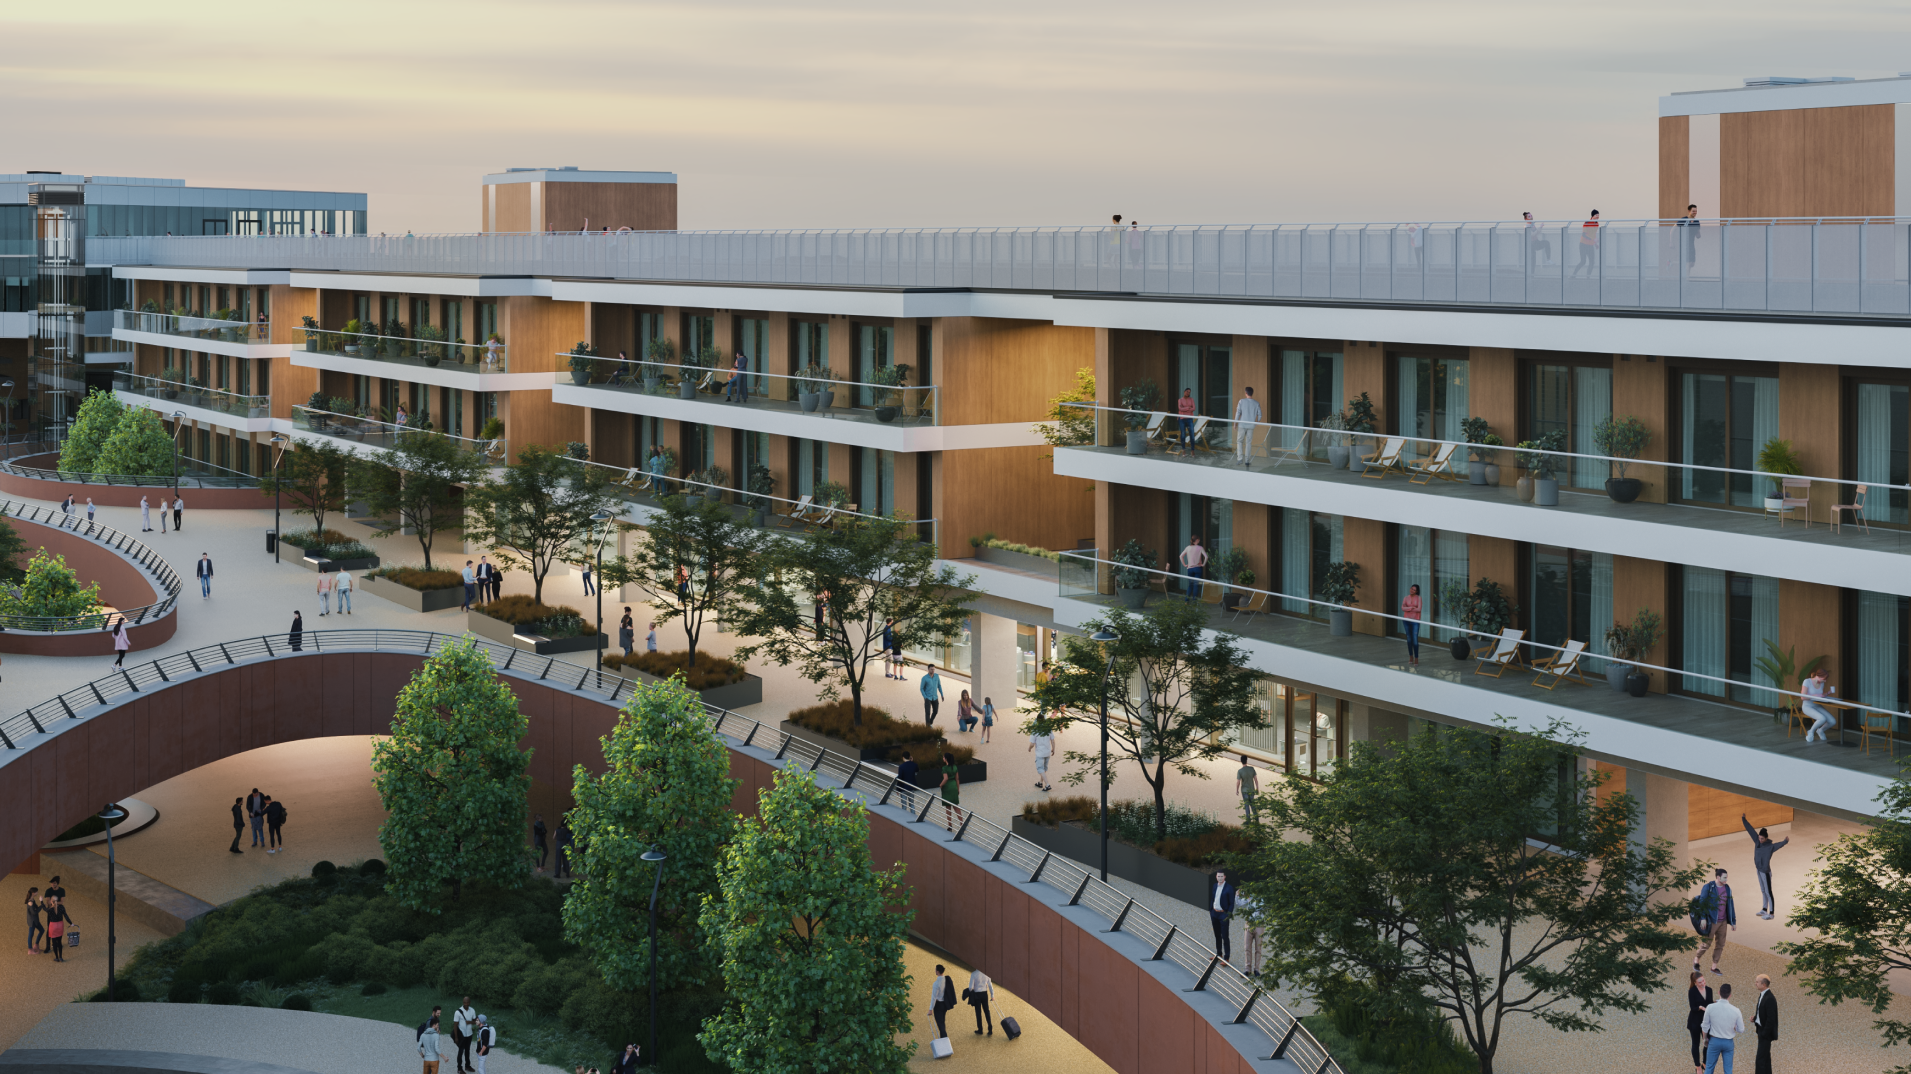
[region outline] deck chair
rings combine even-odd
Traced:
[[[1165,420],[1168,415],[1164,412],[1154,412],[1145,428],[1147,442],[1159,442],[1164,440],[1166,429]]]
[[[1782,529],[1788,516],[1795,511],[1801,512],[1807,529],[1811,526],[1809,493],[1811,480],[1803,477],[1782,477],[1781,482],[1781,498],[1777,508],[1767,508],[1767,514],[1776,511],[1779,517]]]
[[[1562,682],[1572,681],[1582,685],[1587,685],[1580,671],[1580,664],[1587,642],[1578,640],[1569,640],[1566,644],[1564,651],[1555,652],[1541,660],[1534,662],[1532,666],[1539,672],[1532,684],[1551,691]],[[1541,682],[1549,676],[1553,679],[1550,683]]]
[[[1207,432],[1212,419],[1208,416],[1197,416],[1189,445],[1183,446],[1212,451],[1207,442]]]
[[[1477,657],[1475,673],[1497,678],[1502,677],[1507,668],[1519,666],[1519,645],[1525,631],[1511,628],[1504,628],[1489,655]],[[1498,670],[1487,671],[1488,666]]]
[[[1830,509],[1830,526],[1835,533],[1841,531],[1841,524],[1844,514],[1849,512],[1854,520],[1869,534],[1868,520],[1865,515],[1865,504],[1868,486],[1860,483],[1855,488],[1853,502],[1849,504],[1833,504]]]
[[[1310,438],[1306,432],[1282,427],[1269,427],[1265,439],[1266,452],[1276,467],[1290,459],[1305,464],[1307,457],[1308,443]]]
[[[1815,719],[1803,712],[1799,697],[1787,697],[1783,712],[1788,740],[1795,730],[1802,734],[1808,732]]]
[[[1267,611],[1269,598],[1268,593],[1252,593],[1250,599],[1239,602],[1234,611],[1233,619],[1238,620],[1244,616],[1250,616],[1256,613],[1263,613]]]
[[[831,525],[837,510],[837,506],[833,504],[821,505],[819,511],[802,520],[807,525],[819,528],[825,528]]]
[[[812,495],[806,494],[800,497],[798,501],[790,505],[788,510],[777,515],[786,521],[797,522],[804,521],[812,509]]]
[[[1453,458],[1458,446],[1452,443],[1442,443],[1433,455],[1423,460],[1409,460],[1406,465],[1415,474],[1409,477],[1410,483],[1429,484],[1436,478],[1454,481],[1461,480],[1454,468]]]
[[[1405,438],[1391,437],[1385,439],[1380,450],[1368,458],[1363,465],[1361,477],[1383,480],[1389,472],[1406,474],[1401,458],[1406,442]]]
[[[483,450],[485,460],[490,463],[498,465],[503,465],[507,463],[507,454],[501,439],[495,439],[488,442]]]
[[[705,372],[698,381],[695,390],[700,393],[711,393],[717,390],[716,378],[718,373],[714,370]]]

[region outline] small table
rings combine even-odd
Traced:
[[[1828,695],[1822,698],[1813,699],[1818,704],[1835,713],[1839,739],[1834,743],[1828,743],[1839,747],[1854,748],[1856,744],[1849,743],[1845,739],[1846,724],[1845,715],[1857,704],[1848,698],[1841,698],[1834,695]],[[1801,703],[1801,712],[1805,711]]]

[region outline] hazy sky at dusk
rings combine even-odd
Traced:
[[[699,3],[525,2],[122,3],[25,4],[0,8],[0,80],[8,110],[0,169],[178,177],[195,184],[367,191],[373,231],[473,231],[481,175],[516,165],[677,171],[683,228],[820,227],[1096,223],[1117,210],[1148,223],[1513,218],[1523,209],[1561,219],[1598,207],[1612,220],[1653,211],[1657,96],[1670,91],[1734,86],[1749,74],[1887,76],[1911,68],[1911,8],[1901,3],[1765,0],[1569,3],[1235,0],[912,3],[840,0],[801,4],[714,0]]]

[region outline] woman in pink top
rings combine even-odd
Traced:
[[[1422,603],[1419,584],[1413,584],[1401,603],[1401,613],[1404,623],[1410,665],[1417,665],[1419,661],[1419,638],[1422,616]]]
[[[114,666],[123,666],[123,660],[130,647],[130,637],[125,618],[121,615],[118,619],[112,635],[113,644],[117,654]]]
[[[1194,431],[1194,415],[1196,411],[1196,403],[1191,394],[1191,389],[1184,389],[1183,395],[1176,401],[1179,416],[1179,440],[1181,449],[1185,452],[1191,450]]]

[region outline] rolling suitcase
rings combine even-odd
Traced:
[[[932,1056],[937,1059],[949,1058],[953,1055],[952,1043],[948,1037],[940,1037],[932,1040],[931,1044]]]
[[[999,1023],[1007,1038],[1012,1041],[1018,1038],[1022,1032],[1017,1021],[1014,1017],[1003,1017]]]

